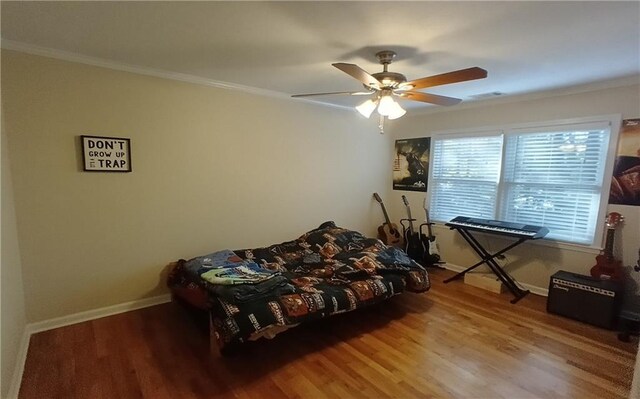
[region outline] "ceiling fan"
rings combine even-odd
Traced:
[[[332,63],[333,66],[353,77],[362,83],[367,91],[361,92],[337,92],[302,94],[293,95],[292,97],[303,97],[333,95],[374,95],[374,97],[357,106],[356,109],[364,116],[369,118],[377,106],[381,119],[386,116],[390,119],[396,119],[402,116],[407,112],[393,99],[394,96],[410,100],[445,106],[449,106],[461,103],[461,99],[420,92],[415,90],[442,85],[478,79],[487,78],[487,71],[478,67],[474,67],[408,81],[404,75],[400,73],[388,71],[388,66],[396,56],[395,52],[388,50],[377,52],[376,56],[383,67],[383,71],[378,73],[370,74],[355,64],[343,63]]]

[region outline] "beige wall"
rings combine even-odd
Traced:
[[[0,334],[1,350],[0,363],[1,367],[0,397],[6,398],[11,385],[18,355],[26,323],[22,271],[17,235],[13,193],[7,149],[6,135],[2,128],[1,143],[1,201],[0,222],[1,228],[0,255],[0,321],[1,325]]]
[[[422,115],[410,114],[388,126],[389,135],[378,135],[374,121],[365,123],[351,112],[285,99],[272,98],[138,75],[7,51],[2,52],[2,90],[14,185],[25,290],[27,321],[34,322],[165,293],[163,269],[168,262],[218,249],[257,246],[288,239],[328,219],[372,235],[381,219],[379,207],[371,198],[372,191],[381,192],[395,220],[403,215],[399,192],[390,192],[392,139],[425,136],[434,131],[620,113],[626,118],[640,116],[639,86],[634,86]],[[549,275],[560,269],[586,273],[594,262],[594,253],[530,245],[508,255],[509,269],[519,281],[546,289]],[[78,136],[82,134],[131,137],[133,174],[82,173]],[[621,237],[625,265],[635,264],[640,233],[640,207],[611,207],[627,216]],[[445,261],[466,266],[477,260],[464,242],[444,227],[435,228]],[[405,192],[419,217],[423,194]],[[487,238],[489,247],[497,248],[500,244]]]
[[[394,139],[429,136],[434,132],[447,130],[564,119],[612,114],[622,114],[623,118],[640,118],[640,85],[633,85],[595,91],[508,103],[502,103],[464,109],[420,115],[409,115],[398,120],[391,126]],[[543,288],[548,288],[549,276],[561,269],[586,274],[595,263],[594,253],[531,244],[522,246],[508,253],[507,262],[507,269],[518,281]],[[627,218],[620,235],[622,239],[618,246],[624,256],[624,265],[634,265],[637,259],[640,240],[640,207],[624,206],[609,206],[609,211],[618,211]],[[462,266],[474,264],[478,260],[463,239],[445,227],[437,227],[435,231],[444,260]],[[395,218],[399,218],[405,213],[400,196],[405,193],[415,209],[421,210],[424,194],[408,192],[393,191],[392,210]],[[487,236],[482,243],[495,250],[500,249],[500,242]],[[633,273],[636,283],[640,283],[640,273]],[[422,217],[423,213],[414,212]]]
[[[407,116],[391,124],[392,135],[377,135],[375,123],[362,121],[350,112],[291,100],[271,98],[160,79],[2,50],[2,92],[12,176],[10,176],[4,133],[2,148],[2,396],[6,394],[25,321],[34,322],[165,293],[163,269],[168,262],[218,249],[257,246],[288,239],[329,219],[372,235],[382,216],[370,193],[377,191],[383,195],[395,220],[402,216],[401,193],[389,191],[393,138],[422,137],[441,130],[620,113],[626,118],[640,116],[639,86],[634,86],[433,114]],[[531,245],[509,255],[509,269],[519,281],[546,288],[549,275],[560,269],[586,273],[593,264],[593,253]],[[82,173],[78,137],[81,133],[132,138],[133,174]],[[640,207],[610,207],[628,217],[623,232],[624,261],[627,265],[635,263],[640,233]],[[476,262],[465,243],[446,228],[438,227],[437,232],[444,259],[461,266]],[[423,195],[406,192],[418,216]],[[486,238],[488,246],[496,249],[500,244]]]
[[[291,239],[327,220],[374,235],[379,211],[371,193],[388,190],[391,139],[378,133],[374,122],[364,122],[349,110],[329,108],[290,99],[273,98],[133,74],[8,51],[2,51],[2,89],[15,191],[28,318],[29,323],[165,293],[163,268],[172,261],[222,249],[258,246]],[[81,172],[79,134],[131,137],[133,173],[123,174]]]

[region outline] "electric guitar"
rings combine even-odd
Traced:
[[[391,245],[401,247],[403,246],[403,238],[398,229],[397,225],[391,222],[383,202],[380,196],[376,193],[372,194],[376,200],[380,205],[384,214],[385,222],[378,227],[378,238],[382,241],[387,245]]]
[[[432,223],[430,221],[429,214],[427,206],[427,200],[425,196],[423,207],[425,211],[426,223],[420,224],[420,235],[424,256],[424,265],[433,265],[438,263],[441,258],[439,253],[438,246],[436,241],[436,237],[433,235],[431,227]],[[425,226],[427,226],[428,235],[424,235],[423,228]]]
[[[414,229],[413,223],[414,219],[412,217],[409,203],[406,197],[402,194],[402,199],[407,211],[408,218],[400,220],[403,228],[405,246],[404,248],[409,257],[419,262],[423,260],[423,256],[424,254],[419,234]],[[406,227],[402,223],[405,220],[409,223]]]
[[[615,259],[613,253],[615,230],[624,220],[624,216],[616,212],[612,212],[607,215],[605,223],[607,228],[605,244],[605,247],[601,253],[596,256],[596,265],[592,267],[590,271],[592,276],[597,278],[621,281],[623,277],[623,271],[621,261]]]

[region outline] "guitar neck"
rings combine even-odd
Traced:
[[[402,195],[402,200],[406,208],[409,224],[409,231],[413,236],[414,232],[413,219],[411,213],[410,206],[406,196]]]
[[[409,223],[409,230],[412,235],[414,232],[413,219],[411,213],[410,207],[407,203],[406,207]]]
[[[381,202],[380,204],[384,215],[386,225],[387,224],[390,228],[391,226],[391,222],[385,207],[383,203]]]
[[[606,234],[606,238],[604,251],[604,255],[605,255],[607,259],[613,259],[613,250],[615,233],[615,229],[608,229]]]
[[[425,206],[424,206],[426,221],[429,238],[433,237],[433,233],[432,232],[430,219],[428,209],[426,206],[426,197],[425,199]]]

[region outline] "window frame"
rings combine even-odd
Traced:
[[[559,247],[592,253],[598,252],[602,247],[604,239],[604,219],[607,211],[610,187],[617,150],[618,138],[622,120],[622,114],[609,114],[605,115],[534,122],[506,124],[499,125],[435,131],[430,135],[431,141],[429,168],[429,183],[426,194],[428,203],[431,203],[432,187],[434,181],[433,172],[433,161],[435,141],[441,138],[460,138],[502,135],[502,150],[500,167],[493,218],[498,219],[502,211],[505,188],[505,163],[507,137],[511,135],[522,134],[528,131],[537,132],[553,131],[559,128],[569,128],[581,125],[592,125],[603,124],[610,129],[609,139],[603,171],[602,186],[600,192],[600,201],[597,214],[595,218],[596,222],[594,237],[590,245],[553,239],[536,240],[531,242],[548,246]],[[448,221],[434,220],[435,223],[443,224]]]
[[[504,131],[501,129],[490,128],[470,129],[466,131],[458,131],[446,134],[446,138],[472,138],[487,137],[504,136]],[[433,175],[433,171],[434,163],[432,162],[435,149],[435,135],[432,137],[429,158],[428,184],[427,191],[427,200],[430,205],[431,198],[431,191],[437,180]],[[502,166],[504,159],[504,151],[500,158],[500,169],[498,172],[498,181],[495,182],[496,188],[496,205],[493,211],[493,219],[497,219],[497,213],[500,192],[500,182],[502,178],[503,169]],[[501,148],[504,148],[504,138],[502,138]]]

